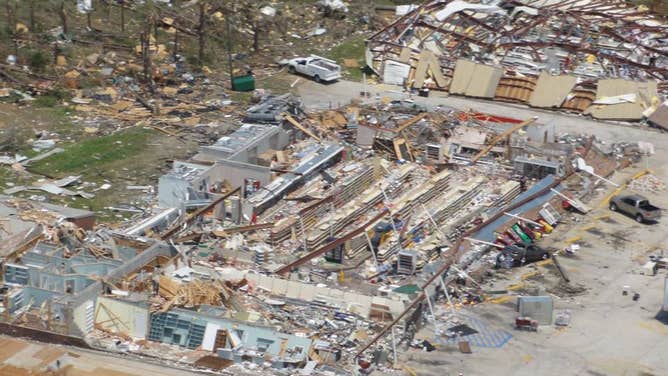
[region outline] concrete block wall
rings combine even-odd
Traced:
[[[372,304],[387,306],[393,315],[397,315],[404,311],[405,306],[403,301],[385,297],[364,295],[359,293],[346,291],[324,287],[318,287],[314,285],[295,281],[286,280],[269,276],[254,274],[248,274],[244,277],[258,288],[269,291],[273,294],[306,301],[323,300],[330,304],[341,307],[341,308],[368,318],[370,314]]]

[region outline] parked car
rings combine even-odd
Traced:
[[[335,61],[315,55],[310,55],[312,56],[292,59],[288,62],[288,70],[292,73],[299,73],[312,78],[317,82],[329,82],[337,80],[341,78],[341,68]]]
[[[644,197],[639,195],[633,194],[634,195],[613,196],[610,201],[609,208],[613,211],[618,211],[626,214],[634,218],[638,223],[642,223],[646,221],[657,221],[661,216],[661,209],[650,204],[648,200]]]
[[[497,256],[496,261],[497,267],[504,267],[521,266],[527,263],[543,260],[550,258],[550,255],[548,251],[533,244],[519,242],[512,245],[508,245],[501,250]]]

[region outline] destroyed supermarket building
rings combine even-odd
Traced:
[[[600,176],[609,176],[619,164],[616,159],[598,149],[590,137],[557,137],[554,126],[535,119],[514,119],[470,111],[442,110],[428,113],[387,106],[381,107],[354,106],[338,112],[343,123],[324,127],[320,113],[290,117],[287,122],[239,123],[236,130],[199,150],[191,161],[175,161],[172,170],[159,179],[156,210],[119,228],[76,229],[77,219],[85,214],[65,211],[53,216],[37,215],[36,209],[14,204],[5,213],[19,215],[24,222],[12,222],[18,235],[3,253],[4,296],[0,329],[35,338],[170,359],[207,359],[194,365],[225,367],[262,367],[269,372],[287,368],[302,368],[306,374],[329,368],[349,372],[358,356],[371,346],[390,348],[388,329],[407,341],[420,329],[439,291],[457,277],[450,266],[467,267],[489,250],[487,246],[464,240],[467,236],[486,242],[510,243],[534,229],[506,214],[510,211],[547,227],[557,225],[564,199],[585,210],[578,198],[593,192],[600,181],[574,172],[573,163],[589,165]],[[44,222],[35,231],[29,221]],[[467,292],[454,299],[465,299],[476,294]]]
[[[664,20],[637,6],[621,0],[610,1],[590,0],[566,1],[539,0],[529,1],[483,1],[440,0],[427,2],[404,15],[367,39],[367,63],[385,83],[401,85],[417,89],[437,89],[460,95],[521,103],[538,108],[548,108],[587,114],[598,119],[637,121],[651,115],[659,105],[668,88],[668,27]]]

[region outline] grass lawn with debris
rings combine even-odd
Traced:
[[[58,178],[72,174],[87,174],[91,171],[98,171],[120,160],[126,160],[139,154],[144,149],[144,145],[151,135],[155,135],[156,132],[139,128],[132,128],[109,135],[87,139],[81,142],[65,147],[65,152],[53,155],[30,165],[30,171],[52,178]]]
[[[94,190],[95,186],[82,189],[96,196],[91,199],[76,197],[49,195],[51,202],[96,212],[100,221],[107,222],[116,222],[126,218],[132,213],[110,211],[108,207],[129,206],[144,208],[149,204],[142,199],[146,195],[139,191],[126,189],[127,185],[150,185],[157,189],[157,179],[170,168],[173,159],[186,159],[197,150],[197,143],[193,141],[186,141],[149,129],[133,127],[105,136],[84,138],[78,142],[63,146],[65,151],[31,164],[28,169],[32,173],[55,179],[71,175],[82,175],[81,181],[95,183],[97,188],[106,183],[112,186],[106,190]]]
[[[351,38],[334,47],[328,51],[322,52],[323,56],[336,61],[342,66],[342,71],[344,78],[353,81],[362,81],[362,69],[365,65],[365,42],[366,35],[359,35]],[[343,65],[344,59],[353,59],[357,60],[359,67],[353,68],[347,68]]]

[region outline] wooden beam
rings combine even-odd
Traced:
[[[291,124],[312,138],[319,142],[322,140],[302,125],[288,113],[282,113],[283,118]]]
[[[275,225],[272,221],[271,223],[262,223],[253,225],[243,226],[231,227],[233,228],[226,228],[222,230],[227,234],[241,233],[250,231],[266,229],[271,228]]]
[[[415,116],[399,125],[396,129],[391,131],[396,133],[400,133],[406,129],[407,128],[415,124],[430,115],[426,111]]]
[[[188,224],[201,215],[209,210],[213,208],[221,202],[238,192],[239,192],[241,187],[238,187],[220,197],[216,199],[212,202],[204,207],[191,214],[187,216],[185,220],[179,222],[163,233],[160,237],[161,240],[165,240],[169,239],[184,225]]]
[[[488,145],[486,145],[471,159],[472,163],[476,162],[481,158],[488,154],[496,144],[505,138],[508,137],[520,129],[536,121],[538,119],[535,117],[513,126],[501,133],[497,135],[492,139]]]

